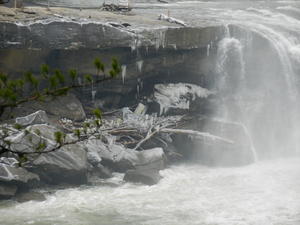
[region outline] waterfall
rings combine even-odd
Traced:
[[[300,122],[300,112],[297,100],[299,96],[297,86],[299,80],[295,71],[300,58],[299,38],[291,36],[283,30],[261,24],[256,24],[248,22],[244,22],[233,25],[225,25],[224,37],[218,44],[216,63],[216,71],[217,81],[215,84],[216,89],[220,92],[220,104],[216,110],[223,119],[236,122],[242,124],[250,138],[254,155],[258,150],[258,155],[287,155],[298,151],[300,132],[299,126]]]

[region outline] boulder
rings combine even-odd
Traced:
[[[21,203],[29,201],[44,201],[46,200],[45,196],[41,193],[39,192],[32,191],[28,192],[22,193],[17,194],[16,199],[19,203]]]
[[[141,151],[137,151],[130,149],[125,148],[124,146],[112,143],[107,145],[102,142],[101,140],[97,139],[89,139],[86,144],[87,150],[88,148],[89,161],[91,164],[100,163],[104,166],[113,170],[117,172],[126,172],[127,170],[136,168],[138,166],[151,166],[152,168],[163,169],[165,165],[163,148],[155,148],[147,150]]]
[[[148,185],[154,185],[158,183],[160,181],[161,177],[159,173],[159,170],[155,169],[151,169],[139,168],[138,169],[132,170],[128,170],[125,175],[124,177],[124,181],[136,183],[140,183]]]
[[[36,124],[34,125],[28,126],[25,130],[21,131],[6,138],[5,140],[10,142],[11,143],[10,147],[13,151],[24,152],[31,152],[35,150],[39,145],[41,141],[45,142],[47,147],[42,151],[47,151],[53,149],[56,145],[56,143],[54,135],[55,132],[60,131],[59,129],[53,126],[45,124]],[[65,139],[67,143],[68,142],[75,141],[76,137],[72,134],[67,134]]]
[[[98,164],[97,166],[93,166],[90,168],[89,177],[89,178],[93,177],[106,179],[104,178],[111,178],[113,176],[111,170],[110,170],[102,165],[103,164]]]
[[[151,148],[153,149],[149,149],[141,151],[134,151],[136,157],[131,159],[131,161],[135,167],[135,168],[142,167],[147,167],[148,169],[152,169],[161,170],[165,168],[165,156],[164,152],[162,148]]]
[[[99,163],[97,166],[94,166],[90,165],[88,169],[88,183],[94,185],[92,184],[97,184],[100,182],[98,181],[103,181],[103,179],[112,178],[113,176],[112,171],[106,167]]]
[[[128,170],[129,169],[133,169],[134,167],[131,161],[130,160],[134,155],[134,153],[120,145],[114,144],[107,145],[102,142],[101,140],[97,139],[89,139],[86,144],[87,150],[88,148],[89,161],[91,164],[95,164],[96,162],[100,163],[104,166],[109,168],[117,172],[124,172]]]
[[[49,116],[59,118],[66,118],[77,121],[83,121],[86,117],[82,104],[74,94],[69,93],[68,95],[64,96],[60,96],[56,98],[49,97],[42,101],[34,101],[28,102],[21,104],[14,108],[11,113],[6,112],[4,117],[8,118],[9,114],[18,117],[24,117],[30,114],[34,113],[39,110],[44,110]]]
[[[170,83],[168,84],[156,84],[154,87],[154,97],[153,101],[154,101],[152,108],[159,108],[159,115],[174,114],[182,114],[188,112],[190,109],[191,103],[197,100],[205,99],[205,98],[214,93],[206,89],[194,84],[180,83],[174,84]]]
[[[86,150],[84,146],[80,144],[70,144],[62,147],[58,150],[48,153],[42,154],[32,162],[30,164],[30,170],[38,174],[44,182],[52,184],[66,183],[69,184],[82,184],[87,182],[87,171],[88,167]]]
[[[49,120],[47,115],[45,111],[41,110],[40,110],[33,113],[24,117],[20,117],[16,118],[16,123],[22,126],[25,126],[37,124],[45,124],[49,123]]]
[[[26,169],[19,167],[15,167],[2,163],[0,163],[0,182],[2,183],[6,183],[19,185],[23,185],[30,186],[32,182],[37,182],[40,180],[38,175],[35,174],[27,171]]]
[[[13,195],[14,197],[17,191],[17,186],[13,184],[5,184],[0,182],[0,200],[4,199],[8,199],[13,197]]]

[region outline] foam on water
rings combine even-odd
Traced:
[[[146,186],[130,184],[123,184],[119,187],[99,186],[61,190],[52,195],[48,195],[46,202],[29,202],[20,204],[10,203],[4,203],[0,204],[1,223],[6,225],[25,224],[50,224],[119,225],[155,225],[159,224],[170,225],[197,225],[201,224],[212,225],[259,225],[263,224],[282,225],[298,225],[300,221],[300,182],[299,178],[300,166],[300,159],[284,159],[286,160],[268,161],[262,162],[238,169],[234,168],[210,168],[197,165],[184,165],[172,167],[161,172],[164,178],[156,186]],[[122,176],[118,175],[112,182],[121,183]]]

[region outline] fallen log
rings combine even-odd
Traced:
[[[234,144],[234,141],[222,137],[216,136],[206,132],[202,132],[191,130],[179,129],[163,128],[158,131],[164,133],[169,133],[184,134],[196,136],[203,138],[208,139],[215,141],[215,140],[223,142],[229,144]]]
[[[160,20],[166,21],[170,23],[173,23],[184,26],[188,26],[187,25],[184,21],[180,20],[177,19],[164,14],[160,14],[158,18]]]

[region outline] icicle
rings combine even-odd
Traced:
[[[158,34],[158,36],[155,41],[155,47],[157,51],[160,47],[161,45],[163,49],[164,47],[165,49],[165,33],[162,31],[161,30]]]
[[[122,73],[122,79],[123,85],[125,83],[125,79],[127,70],[127,66],[126,65],[122,65],[121,67]]]
[[[139,77],[137,80],[137,99],[140,95],[140,93],[141,87],[140,89],[141,80]]]
[[[131,45],[130,48],[131,46],[131,52],[134,52],[137,48],[137,44],[138,40],[136,39],[135,38]]]
[[[227,24],[224,25],[225,31],[224,30],[225,36],[225,38],[230,38],[231,37],[230,32],[229,25]]]
[[[211,55],[210,54],[210,44],[208,44],[207,47],[207,56]]]
[[[98,91],[92,90],[91,95],[92,93],[92,99],[93,103],[95,100],[95,96],[97,92]]]
[[[82,85],[82,80],[79,76],[78,78],[77,81],[78,79],[78,84],[81,85]]]
[[[139,84],[137,84],[137,99],[139,97],[140,89]]]
[[[137,61],[136,63],[138,71],[141,72],[142,70],[143,64],[143,60],[139,60],[141,61]]]
[[[156,51],[158,51],[160,47],[160,41],[158,37],[155,42],[155,47]]]

